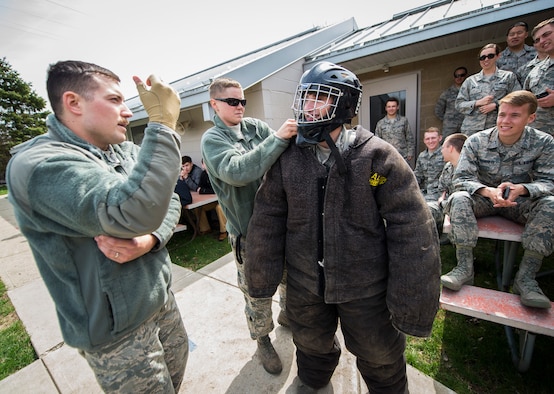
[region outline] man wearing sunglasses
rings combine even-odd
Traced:
[[[282,363],[270,341],[269,334],[274,328],[271,309],[272,297],[257,299],[250,297],[244,275],[244,266],[248,263],[245,256],[247,228],[252,214],[255,195],[265,173],[289,145],[289,139],[297,134],[296,120],[290,119],[286,120],[276,133],[262,120],[244,116],[246,102],[240,82],[226,78],[218,78],[210,85],[210,105],[215,110],[214,126],[205,132],[201,141],[203,159],[215,192],[226,217],[229,241],[233,249],[238,275],[238,284],[244,295],[246,304],[245,312],[251,338],[257,340],[258,350],[264,369],[271,374],[279,374],[282,369]],[[285,287],[283,282],[279,288],[281,312],[278,319],[279,325],[288,326],[285,310]]]
[[[461,86],[467,77],[468,71],[466,67],[460,66],[453,72],[454,82],[449,88],[442,92],[435,106],[435,114],[443,123],[442,131],[444,138],[451,134],[459,132],[464,118],[464,115],[459,112],[455,107],[455,101]]]

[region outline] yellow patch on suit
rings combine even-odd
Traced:
[[[370,185],[372,186],[376,186],[384,184],[386,182],[387,178],[378,174],[379,173],[373,173],[370,178],[369,181]]]

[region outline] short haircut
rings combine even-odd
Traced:
[[[210,98],[214,98],[223,91],[228,88],[237,88],[242,89],[241,85],[238,81],[228,78],[222,77],[220,78],[216,78],[211,84],[209,88]]]
[[[534,40],[536,32],[540,29],[549,24],[553,24],[554,26],[554,18],[550,18],[541,22],[534,27],[531,33],[531,36],[533,39]]]
[[[538,105],[536,97],[533,93],[525,90],[518,90],[510,93],[502,98],[499,102],[499,106],[502,104],[508,104],[519,107],[523,106],[528,104],[529,115],[535,113]]]
[[[440,129],[436,127],[432,126],[432,127],[427,128],[424,133],[430,133],[435,132],[440,135],[441,135]]]
[[[182,165],[186,164],[187,163],[192,163],[192,160],[190,156],[184,155],[186,156],[182,156]]]
[[[55,115],[60,116],[63,112],[63,107],[62,98],[64,93],[68,91],[74,92],[82,96],[87,100],[91,100],[95,91],[99,85],[96,76],[102,76],[120,82],[120,78],[116,74],[109,70],[94,64],[80,61],[61,61],[49,66],[47,73],[47,89],[49,100]]]
[[[392,101],[392,102],[396,102],[397,106],[401,105],[400,104],[399,99],[395,97],[388,97],[385,103],[385,104]]]
[[[453,146],[458,153],[460,153],[465,142],[467,138],[468,137],[464,134],[460,133],[456,133],[449,135],[445,140],[443,144],[444,145]]]
[[[515,27],[522,26],[524,27],[526,32],[528,32],[529,28],[527,23],[523,21],[520,21],[513,24],[508,28],[506,32],[506,36],[508,36],[510,32],[510,30],[514,28]]]

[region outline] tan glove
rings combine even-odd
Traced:
[[[149,121],[160,123],[167,126],[175,131],[176,124],[180,111],[180,99],[176,91],[167,84],[163,82],[155,75],[150,75],[145,83],[152,88],[148,89],[142,81],[137,77],[133,77],[136,84],[140,99],[149,117]]]

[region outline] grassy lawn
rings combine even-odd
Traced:
[[[23,325],[19,319],[7,295],[5,286],[0,280],[0,380],[1,380],[33,362],[37,357],[31,343],[28,335]]]
[[[435,321],[431,337],[424,339],[409,337],[406,355],[408,363],[459,393],[498,393],[539,394],[553,392],[548,376],[554,376],[554,365],[551,361],[551,356],[554,352],[554,337],[537,335],[530,370],[525,373],[518,373],[511,360],[511,356],[503,326],[450,312],[440,310]],[[193,241],[191,229],[176,234],[169,242],[167,246],[174,263],[196,271],[231,251],[228,241],[217,241],[217,231],[212,234],[199,236]],[[13,311],[13,306],[11,312],[7,312],[13,322],[7,330],[1,322],[0,341],[0,379],[33,361],[36,357],[24,329]],[[494,257],[495,241],[480,239],[474,254],[476,258],[475,267],[476,273],[475,284],[482,287],[496,288]],[[442,246],[441,251],[444,273],[448,272],[455,264],[455,252],[452,246]],[[550,299],[554,299],[554,275],[541,278],[540,285]],[[11,305],[5,296],[5,291],[2,286],[2,302],[1,307],[3,317]],[[543,269],[554,269],[554,257],[550,256],[543,264]],[[14,349],[8,355],[4,352],[9,349]],[[8,368],[8,359],[14,366]],[[16,330],[17,334],[11,334],[12,330]],[[22,361],[16,360],[23,356]]]
[[[198,236],[192,241],[192,230],[189,225],[189,229],[175,234],[166,246],[170,254],[173,263],[195,271],[200,269],[231,251],[231,247],[227,239],[222,241],[218,241],[219,232],[214,232],[210,234]]]
[[[6,195],[8,193],[7,186],[5,185],[0,185],[0,195]]]

